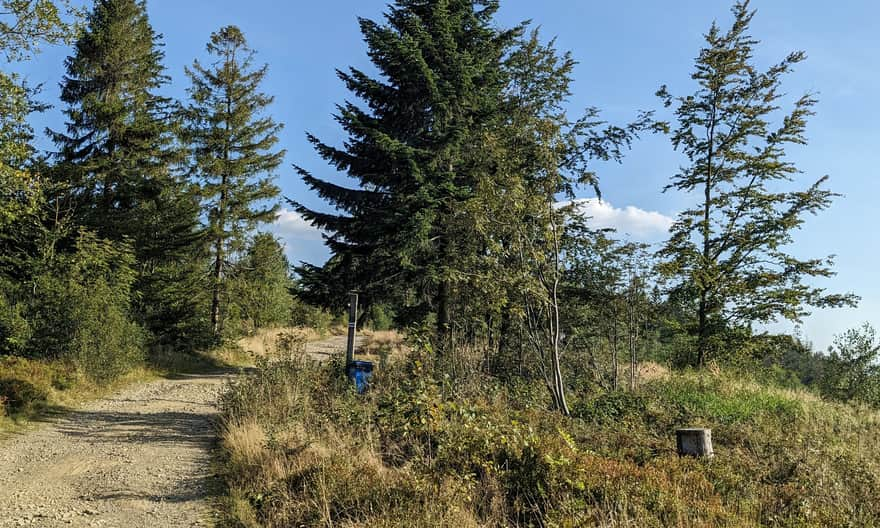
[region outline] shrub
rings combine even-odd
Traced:
[[[238,317],[251,330],[285,324],[288,320],[291,312],[292,300],[290,289],[293,284],[289,276],[289,265],[282,246],[273,235],[266,233],[258,233],[250,242],[242,259],[235,265],[234,278],[230,283],[229,301],[237,307]]]
[[[820,390],[827,396],[842,401],[851,401],[856,400],[880,408],[880,348],[874,328],[866,322],[862,327],[850,330],[841,335],[836,336],[823,374],[819,381]]]
[[[7,378],[8,379],[0,379],[0,407],[5,415],[12,416],[21,414],[30,415],[34,414],[46,406],[48,396],[45,390],[40,389],[34,385],[24,380]]]
[[[129,247],[97,239],[92,233],[81,232],[74,252],[60,256],[47,263],[44,271],[34,278],[34,294],[29,311],[33,334],[27,346],[27,355],[34,357],[69,360],[82,372],[94,380],[106,381],[117,377],[143,360],[144,330],[130,318],[131,289],[135,278],[133,255]]]
[[[391,330],[394,326],[394,314],[392,309],[388,305],[382,304],[374,304],[371,305],[367,314],[367,324],[373,331],[386,331]]]
[[[635,419],[642,419],[647,407],[646,398],[642,395],[624,391],[609,391],[601,394],[597,397],[579,402],[573,407],[573,416],[598,424],[609,425]]]
[[[20,302],[12,301],[7,293],[12,288],[0,282],[0,355],[17,355],[23,353],[31,334],[31,327],[25,316],[25,306]]]
[[[323,335],[330,329],[334,322],[334,316],[326,310],[308,304],[297,298],[294,297],[290,317],[290,322],[292,326],[300,327],[313,328]]]
[[[858,440],[876,430],[880,415],[860,415],[849,407],[833,406],[805,394],[764,387],[725,373],[674,373],[648,381],[640,392],[571,392],[575,417],[569,419],[551,411],[541,381],[509,383],[484,375],[460,380],[435,367],[433,359],[418,348],[406,358],[377,369],[369,393],[359,396],[341,374],[341,363],[315,364],[299,354],[277,362],[263,362],[254,373],[231,386],[223,398],[225,477],[229,490],[227,512],[242,526],[644,526],[648,527],[773,526],[880,526],[880,506],[870,498],[880,493],[880,446]],[[674,447],[674,428],[699,423],[713,428],[717,457],[711,461],[677,457]]]

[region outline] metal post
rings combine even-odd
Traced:
[[[349,315],[348,332],[348,336],[346,352],[346,366],[350,365],[354,359],[354,350],[356,333],[358,298],[358,293],[354,292],[350,292]]]

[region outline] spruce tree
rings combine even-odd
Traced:
[[[178,207],[186,208],[189,204],[182,198],[185,188],[182,181],[174,177],[173,165],[180,161],[179,152],[174,146],[173,102],[157,93],[169,80],[164,71],[160,39],[149,24],[145,2],[134,0],[98,0],[88,18],[86,29],[75,45],[74,54],[66,60],[67,73],[62,83],[61,99],[67,106],[65,113],[68,119],[65,133],[51,133],[60,150],[64,182],[68,187],[66,198],[75,210],[77,220],[111,240],[134,239],[136,252],[141,262],[166,254],[170,241],[176,241],[193,227],[194,211],[181,215]]]
[[[182,292],[183,298],[167,298],[169,277],[184,282],[192,278],[174,267],[193,258],[198,249],[198,202],[189,185],[176,169],[182,160],[181,151],[175,144],[175,133],[178,126],[174,102],[158,93],[169,80],[164,72],[160,38],[149,25],[145,2],[134,0],[97,0],[87,19],[85,29],[76,42],[73,55],[66,60],[67,73],[62,83],[61,99],[66,105],[66,132],[49,132],[59,148],[59,164],[52,172],[57,190],[51,200],[55,211],[72,213],[51,218],[52,229],[76,234],[79,224],[112,241],[132,243],[140,272],[136,285],[138,303],[137,310],[143,322],[160,335],[166,326],[175,324],[179,305],[171,313],[165,310],[181,303],[189,304],[188,313],[196,309],[187,301],[189,294]]]
[[[348,89],[365,104],[361,106],[348,101],[338,107],[337,119],[349,137],[339,149],[308,135],[320,156],[357,183],[354,188],[338,185],[298,169],[305,182],[339,212],[325,213],[294,203],[304,217],[326,232],[333,258],[322,268],[307,266],[299,270],[305,285],[340,295],[342,289],[361,289],[373,302],[390,301],[407,308],[413,319],[435,314],[440,344],[450,323],[450,309],[467,273],[469,257],[482,250],[462,205],[475,194],[479,172],[486,170],[477,147],[483,133],[498,119],[505,82],[500,64],[516,32],[496,30],[491,23],[499,3],[494,0],[398,0],[391,5],[383,23],[360,19],[360,26],[372,62],[381,75],[375,78],[355,68],[337,73]]]
[[[192,102],[187,111],[188,117],[186,136],[191,145],[195,171],[202,182],[202,195],[207,209],[212,250],[212,279],[211,324],[215,335],[219,333],[222,321],[221,304],[225,287],[224,274],[230,252],[241,250],[247,234],[259,224],[274,221],[279,206],[274,200],[280,191],[273,183],[273,173],[283,160],[285,150],[273,150],[282,126],[264,113],[274,99],[258,90],[268,71],[268,66],[254,67],[254,51],[249,48],[242,32],[236,26],[227,26],[212,34],[206,50],[215,59],[208,68],[197,61],[186,71],[193,84],[189,90]]]
[[[826,209],[835,195],[824,187],[825,176],[804,190],[782,191],[782,183],[794,180],[801,173],[785,155],[785,146],[806,144],[805,127],[816,101],[810,94],[798,98],[776,127],[770,122],[781,110],[781,81],[806,55],[797,51],[762,72],[753,62],[753,52],[758,42],[747,33],[754,14],[746,0],[733,6],[734,23],[726,32],[713,23],[705,37],[706,45],[700,52],[692,78],[700,86],[692,96],[672,97],[664,86],[658,93],[667,107],[674,106],[676,122],[671,137],[674,148],[684,153],[689,161],[665,188],[699,195],[698,205],[681,213],[672,228],[671,237],[662,252],[665,272],[693,285],[697,296],[693,331],[697,339],[695,364],[703,364],[710,354],[724,345],[722,336],[727,328],[774,321],[779,317],[795,321],[808,314],[808,307],[832,307],[855,304],[855,296],[828,294],[823,289],[804,283],[805,278],[832,276],[832,259],[799,259],[786,251],[794,231],[803,225],[805,216]]]
[[[293,298],[290,291],[294,285],[290,276],[290,266],[283,247],[273,235],[268,233],[258,233],[249,243],[242,258],[235,264],[235,275],[230,300],[238,306],[242,320],[248,322],[253,330],[266,327],[282,325],[290,321],[293,305]]]

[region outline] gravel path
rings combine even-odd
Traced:
[[[47,527],[116,527],[161,528],[211,526],[213,522],[210,498],[216,485],[211,468],[211,448],[215,440],[213,425],[216,398],[228,374],[178,376],[130,388],[110,398],[95,401],[51,419],[48,425],[0,441],[0,528],[24,526]],[[330,355],[344,352],[345,338],[334,338],[309,345],[308,350],[315,358],[325,359]]]
[[[331,337],[321,341],[311,342],[306,345],[306,351],[310,356],[319,361],[326,360],[335,355],[344,355],[347,343],[347,336],[344,335]],[[362,346],[363,338],[359,334],[356,338],[355,348]]]
[[[212,525],[209,501],[212,485],[210,448],[214,440],[213,419],[215,413],[214,402],[225,375],[198,375],[158,381],[128,389],[113,397],[95,401],[55,418],[50,425],[4,441],[0,446],[0,527],[26,526],[139,527],[187,527]]]

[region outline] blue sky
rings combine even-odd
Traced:
[[[832,190],[842,194],[829,211],[809,220],[791,249],[797,256],[837,255],[837,277],[817,283],[836,291],[851,291],[863,296],[858,309],[819,311],[804,321],[803,332],[820,348],[829,345],[832,335],[867,320],[880,324],[880,285],[875,268],[880,252],[875,201],[880,192],[880,178],[875,178],[872,152],[880,149],[880,107],[873,100],[880,92],[880,2],[865,0],[839,0],[833,3],[810,0],[752,0],[758,12],[751,33],[762,41],[755,56],[758,64],[769,65],[793,50],[804,49],[809,57],[783,85],[792,99],[807,91],[817,93],[820,102],[808,128],[809,146],[788,151],[803,171],[801,187],[828,173]],[[387,2],[380,0],[325,0],[320,2],[264,0],[148,0],[152,26],[164,36],[167,70],[173,81],[167,94],[183,98],[187,84],[182,68],[202,56],[210,33],[225,24],[239,25],[270,70],[264,91],[277,97],[271,114],[286,125],[281,144],[288,149],[287,161],[278,174],[284,194],[312,206],[320,206],[295,175],[290,165],[297,162],[317,175],[338,178],[311,150],[303,135],[307,130],[332,143],[343,139],[331,116],[335,105],[348,97],[333,71],[350,65],[370,69],[355,17],[379,18]],[[588,106],[598,106],[607,120],[624,124],[641,109],[659,109],[654,93],[664,83],[677,95],[694,91],[689,76],[704,33],[713,20],[728,24],[730,2],[713,0],[587,2],[583,0],[503,0],[497,22],[507,26],[528,18],[578,60],[570,106],[572,115]],[[637,143],[620,166],[600,166],[604,203],[591,202],[590,209],[602,224],[618,227],[639,240],[660,241],[671,217],[692,202],[690,197],[659,192],[683,160],[663,137],[647,137]],[[319,235],[291,211],[284,211],[273,230],[285,239],[291,259],[321,262],[326,256]],[[43,101],[56,103],[67,47],[55,47],[19,68],[33,83],[44,83]],[[63,122],[59,106],[33,119],[36,128],[60,127]],[[51,148],[42,138],[40,146]]]

